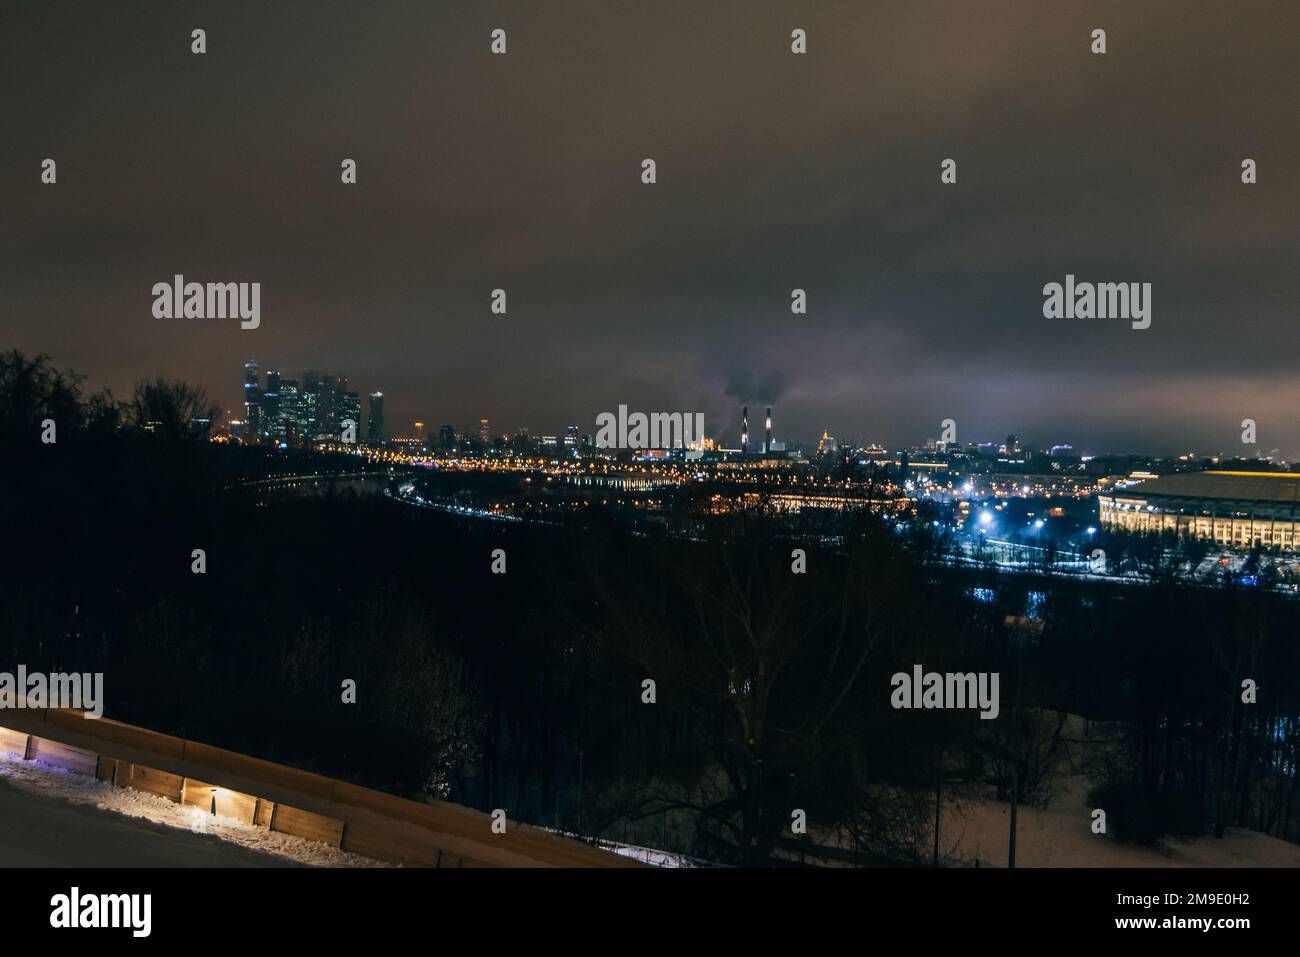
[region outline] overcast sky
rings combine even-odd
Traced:
[[[390,432],[408,431],[411,420],[551,433],[571,422],[590,432],[601,410],[704,411],[709,432],[735,443],[741,401],[775,404],[777,438],[832,434],[899,445],[938,436],[941,419],[955,418],[961,442],[1018,433],[1033,446],[1069,442],[1084,450],[1240,451],[1241,419],[1256,419],[1261,451],[1300,457],[1300,5],[1293,3],[829,2],[320,2],[304,3],[5,4],[0,22],[0,345],[46,354],[121,395],[155,372],[202,383],[226,407],[237,403],[246,358],[294,377],[306,366],[348,374],[358,392],[384,391]],[[262,326],[153,318],[151,286],[179,272],[188,280],[262,283]],[[1042,287],[1070,273],[1081,281],[1152,282],[1152,328],[1136,332],[1124,321],[1044,319]],[[790,314],[792,288],[808,290],[808,315]],[[508,54],[489,53],[492,28],[507,29]],[[489,313],[494,287],[508,291],[508,315]],[[344,157],[358,161],[358,185],[339,182]],[[940,184],[940,161],[957,160],[957,185]],[[43,158],[57,160],[57,185],[39,183]],[[789,52],[794,27],[808,31],[808,54]],[[1108,53],[1090,53],[1090,31],[1106,28]],[[1242,185],[1240,162],[1256,159],[1259,183]],[[207,30],[207,54],[189,52],[194,27]],[[644,157],[658,162],[657,184],[640,183]]]

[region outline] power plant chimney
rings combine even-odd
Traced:
[[[772,426],[771,407],[767,407],[766,413],[765,428],[764,454],[769,454],[772,450]]]
[[[742,418],[741,449],[743,455],[748,452],[749,431],[748,428],[748,407],[746,405],[742,407]]]

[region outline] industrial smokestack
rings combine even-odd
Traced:
[[[763,451],[766,455],[771,452],[772,442],[772,426],[771,407],[767,407],[765,423],[765,438]]]
[[[742,407],[742,421],[741,444],[741,449],[742,453],[747,453],[748,449],[749,434],[748,427],[748,407],[746,405]]]

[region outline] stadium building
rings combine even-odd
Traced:
[[[1170,474],[1098,496],[1101,523],[1105,528],[1156,533],[1167,531],[1209,539],[1223,546],[1250,547],[1254,545],[1275,546],[1285,550],[1300,550],[1300,473],[1207,471]]]

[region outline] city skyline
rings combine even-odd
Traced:
[[[1145,455],[1164,458],[1191,456],[1198,458],[1228,458],[1290,461],[1278,448],[1206,449],[1183,448],[1172,452],[1155,452],[1149,449],[1090,449],[1078,447],[1066,437],[1029,438],[1023,443],[1025,448],[1038,452],[1052,452],[1059,449],[1090,457],[1113,455]],[[382,388],[355,388],[348,392],[357,401],[364,394],[368,401],[379,398],[379,427],[385,439],[403,437],[423,439],[427,435],[434,435],[450,426],[461,436],[482,435],[483,426],[493,420],[481,418],[459,425],[425,414],[405,422],[395,423],[385,418],[384,409],[388,396]],[[308,381],[311,377],[335,379],[345,387],[352,384],[352,376],[306,365],[284,364],[264,367],[253,358],[242,364],[246,374],[250,365],[258,370],[260,384],[269,373],[297,385]],[[578,436],[596,434],[595,413],[591,421],[567,422],[564,429],[518,421],[489,429],[491,438],[526,434],[537,437],[553,432]],[[913,449],[942,444],[940,424],[934,435],[914,437],[895,443],[881,443],[877,439],[831,428],[822,428],[822,435],[838,439],[841,445],[893,447]],[[766,441],[775,441],[774,451],[782,451],[789,443],[811,447],[818,442],[818,437],[778,433],[773,427],[774,406],[766,406],[762,433],[750,433],[750,451],[766,451],[763,446]],[[719,422],[704,433],[722,446],[744,446],[746,402],[735,405],[732,423]],[[996,446],[1004,439],[1021,444],[1020,432],[1008,432],[1003,435],[969,436],[948,444],[953,449]],[[372,431],[370,407],[359,410],[358,435],[371,442],[378,440]],[[229,422],[241,419],[239,412],[247,398],[246,392],[239,404],[219,403]],[[301,373],[296,377],[285,375],[285,370]]]
[[[495,14],[400,8],[339,33],[347,8],[171,10],[143,22],[104,11],[25,7],[2,43],[12,68],[15,107],[0,164],[6,232],[25,237],[1,265],[8,342],[28,353],[45,352],[119,394],[158,371],[205,385],[225,408],[235,405],[227,370],[255,355],[308,355],[386,393],[385,420],[560,424],[610,408],[697,409],[718,424],[741,402],[779,407],[779,432],[812,438],[826,428],[898,445],[921,439],[952,417],[961,436],[1050,435],[1095,450],[1232,451],[1243,418],[1257,420],[1260,448],[1300,453],[1300,392],[1289,342],[1300,292],[1296,181],[1284,170],[1298,143],[1287,108],[1300,94],[1291,45],[1300,11],[1276,6],[1248,16],[1173,4],[1052,11],[1008,1],[971,10],[927,7],[889,16],[835,3],[804,11],[679,7],[614,11],[596,4],[572,19],[511,10],[509,55],[487,51]],[[151,287],[182,272],[188,279],[261,283],[261,324],[154,318]],[[1152,325],[1043,316],[1043,287],[1066,278],[1151,284]],[[212,38],[207,55],[193,58],[186,43],[198,15]],[[1109,30],[1110,50],[1094,57],[1086,39],[1096,25]],[[786,50],[795,20],[810,37],[807,57]],[[102,115],[103,122],[58,128],[50,117]],[[43,158],[58,159],[58,184],[39,183]],[[343,159],[356,159],[357,184],[339,182]],[[640,182],[643,158],[657,160],[657,183]],[[506,315],[491,312],[492,290],[509,293]],[[228,81],[232,70],[260,94],[251,100]],[[1245,157],[1258,163],[1258,182],[1240,181]],[[807,313],[790,312],[793,289],[806,291]],[[956,183],[940,181],[945,158],[957,162]],[[152,64],[174,78],[159,87]]]

